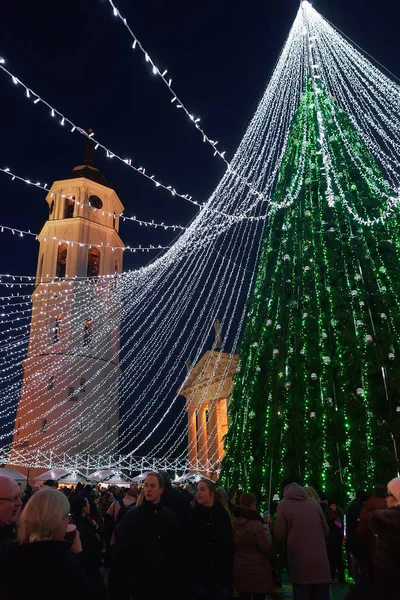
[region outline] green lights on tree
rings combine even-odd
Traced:
[[[399,440],[400,374],[399,370],[400,298],[399,227],[395,219],[378,220],[387,206],[388,186],[367,148],[361,141],[351,120],[321,88],[309,82],[294,119],[273,197],[274,206],[270,214],[254,287],[248,301],[247,323],[240,349],[240,373],[235,378],[230,410],[230,422],[222,477],[232,486],[240,485],[259,494],[272,480],[272,493],[278,490],[283,475],[296,473],[306,484],[343,496],[359,485],[365,487],[388,480],[398,469],[396,444]],[[296,191],[296,198],[291,204],[280,206],[281,199]],[[367,219],[378,219],[372,227],[361,223]]]

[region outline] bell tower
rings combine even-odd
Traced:
[[[93,142],[88,138],[83,163],[75,168],[67,179],[54,182],[46,198],[49,210],[49,216],[39,235],[40,244],[35,289],[32,296],[32,314],[27,358],[23,362],[23,377],[14,430],[12,450],[32,458],[36,454],[67,454],[71,457],[78,453],[97,454],[107,449],[108,453],[118,452],[120,315],[119,280],[116,275],[121,272],[124,246],[119,234],[119,216],[124,208],[115,191],[111,188],[95,165]]]

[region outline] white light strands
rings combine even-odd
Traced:
[[[168,224],[139,219],[135,216],[127,216],[122,213],[111,213],[101,208],[103,214],[106,214],[114,218],[118,217],[123,221],[134,222],[142,226],[148,226],[150,227],[177,230],[184,230],[186,227],[179,225],[166,225]],[[10,176],[13,181],[18,180],[29,185],[32,185],[48,192],[50,191],[46,183],[42,184],[39,182],[33,183],[29,180],[14,173],[8,168],[0,168],[0,171]],[[99,210],[88,204],[82,203],[76,200],[75,201],[77,205],[88,208],[93,212]],[[60,193],[59,196],[68,199],[71,197]]]
[[[217,142],[208,137],[199,124],[200,118],[190,113],[178,96],[172,87],[172,78],[167,77],[168,69],[161,70],[158,68],[132,30],[126,19],[121,14],[112,0],[108,0],[112,8],[114,16],[119,18],[129,33],[133,40],[132,49],[139,49],[145,57],[145,62],[150,64],[152,68],[152,73],[159,76],[167,87],[172,97],[171,103],[175,103],[176,108],[181,108],[190,121],[201,133],[204,142],[208,142],[214,150],[214,156],[219,156],[229,167],[229,163],[225,158],[225,151],[221,152],[217,149],[218,140]]]
[[[34,276],[0,275],[0,383],[0,442],[7,443],[14,430],[15,405],[20,395],[20,366],[29,345],[29,357],[36,365],[26,376],[24,396],[19,399],[28,416],[16,426],[16,441],[12,450],[13,464],[48,467],[50,463],[91,470],[112,466],[143,471],[143,466],[187,470],[187,414],[177,410],[185,360],[190,356],[193,361],[188,377],[210,346],[210,332],[217,314],[223,326],[223,351],[236,352],[264,233],[269,236],[268,217],[272,211],[293,210],[305,185],[310,185],[308,155],[309,124],[305,112],[298,122],[297,151],[298,170],[277,201],[272,199],[290,135],[292,121],[304,94],[304,82],[311,81],[318,136],[316,150],[322,164],[321,175],[326,182],[326,208],[333,222],[325,227],[327,235],[341,239],[335,218],[337,209],[344,208],[351,228],[384,226],[398,233],[397,216],[399,198],[400,90],[321,17],[307,1],[302,3],[269,83],[232,161],[228,163],[216,140],[211,140],[200,127],[198,115],[192,115],[173,91],[167,70],[154,63],[150,54],[144,50],[115,4],[110,0],[114,15],[122,21],[132,36],[132,49],[141,51],[154,76],[162,78],[172,93],[171,104],[186,114],[228,168],[211,196],[204,205],[164,184],[143,167],[133,167],[131,159],[119,156],[92,137],[94,143],[110,160],[117,159],[142,174],[157,187],[161,187],[202,208],[194,218],[162,254],[140,269],[118,275],[108,273],[97,278],[69,277],[56,278],[54,271]],[[371,215],[351,199],[348,183],[339,168],[335,143],[339,145],[358,178],[368,178],[371,192],[380,199],[380,209]],[[89,136],[24,84],[0,62],[0,66],[30,102],[45,105],[56,124]],[[382,298],[379,315],[385,314],[384,324],[395,331],[393,318],[384,301],[385,290],[391,287],[379,250],[368,258]],[[219,457],[202,440],[196,441],[197,463],[189,468],[219,469]],[[357,307],[354,311],[354,327],[362,340],[376,337],[373,320]],[[337,114],[344,110],[381,170],[374,169]],[[282,228],[281,262],[295,278],[294,260],[284,243],[290,223],[285,222]],[[208,379],[202,394],[206,397],[221,361],[205,360],[200,374]],[[314,247],[304,246],[306,276],[314,277],[316,260]],[[356,278],[348,276],[352,303],[363,301],[357,282],[364,277],[360,266]],[[69,250],[88,252],[87,239],[74,242],[51,238],[57,248],[65,242]],[[3,174],[51,193],[46,184],[23,178],[4,167]],[[10,239],[38,235],[9,227]],[[94,365],[83,343],[92,343],[91,351],[99,358]],[[210,445],[216,440],[217,428],[210,426],[208,433]],[[85,323],[90,317],[94,329],[84,338]],[[99,249],[107,258],[114,249],[98,244]],[[308,306],[303,312],[306,323],[313,315]],[[31,308],[36,331],[28,329]],[[162,227],[163,223],[139,221],[142,225]],[[271,326],[279,332],[280,323],[271,316]],[[304,210],[305,222],[313,216],[308,206]],[[228,374],[233,356],[227,360],[223,375]],[[57,358],[49,372],[49,362],[56,351]],[[396,351],[389,347],[387,354],[392,361]],[[360,385],[367,399],[366,382],[360,380]],[[32,431],[31,445],[23,446]],[[85,446],[82,450],[82,432],[86,432]],[[114,401],[119,387],[119,408]],[[270,355],[276,360],[277,345]],[[32,301],[24,294],[33,291]],[[138,452],[147,457],[138,461]]]

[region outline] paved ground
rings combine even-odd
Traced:
[[[331,587],[331,600],[344,600],[346,595],[351,587],[350,585],[333,584]],[[271,600],[289,600],[293,598],[291,585],[288,583],[284,583],[282,592],[280,593],[271,594],[270,597]]]

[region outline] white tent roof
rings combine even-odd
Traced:
[[[105,479],[103,479],[103,482],[109,484],[117,484],[126,483],[130,484],[133,480],[121,472],[116,472],[110,476]]]
[[[52,469],[38,476],[33,480],[38,481],[45,481],[50,479],[54,480],[58,480],[61,476],[69,474],[70,470],[64,469],[58,468],[60,469]]]
[[[90,480],[94,481],[99,482],[105,481],[105,479],[115,474],[115,472],[109,469],[104,469],[93,472],[87,476]]]
[[[13,468],[0,468],[0,475],[6,476],[11,478],[15,480],[16,481],[27,481],[27,477],[15,469]]]
[[[192,473],[186,473],[176,479],[175,479],[173,483],[182,483],[186,481],[189,481],[198,482],[203,479],[210,481],[213,481],[209,478],[204,476],[199,473],[195,473],[191,472]]]
[[[132,479],[130,478],[121,471],[108,469],[102,469],[104,470],[99,470],[92,473],[87,476],[90,480],[103,483],[112,484],[131,483]]]
[[[83,474],[78,471],[74,471],[70,469],[59,468],[55,468],[48,471],[40,475],[33,480],[38,481],[45,481],[49,479],[58,481],[62,483],[75,484],[79,482],[84,483],[90,483],[89,478],[84,476]]]
[[[144,480],[147,476],[149,473],[150,472],[146,472],[142,473],[133,478],[132,477],[132,482],[140,482]]]

